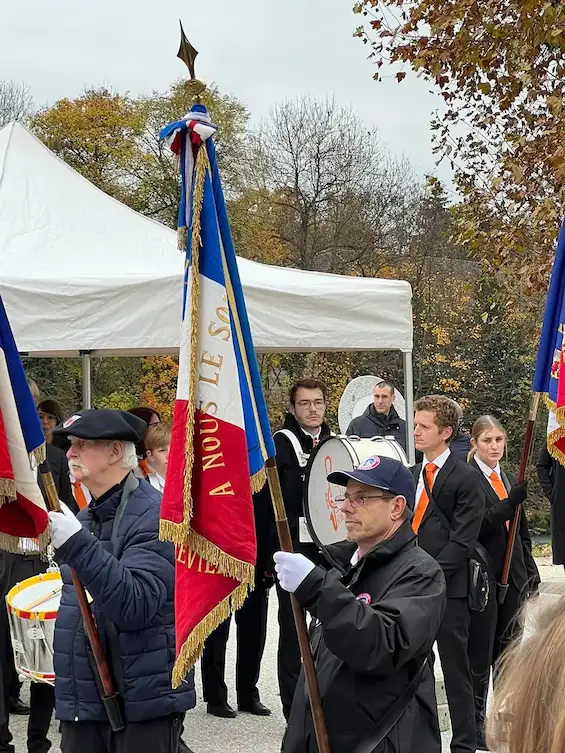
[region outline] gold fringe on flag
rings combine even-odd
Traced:
[[[254,584],[254,565],[238,559],[224,552],[218,547],[207,539],[194,531],[190,529],[186,544],[187,548],[198,555],[208,563],[216,568],[220,574],[237,580],[243,583]]]
[[[201,243],[201,217],[206,173],[209,166],[209,162],[205,144],[202,144],[197,154],[193,192],[190,278],[191,282],[191,340],[187,418],[185,440],[185,464],[183,506],[183,520],[179,524],[169,520],[161,520],[159,534],[160,540],[169,540],[178,546],[186,545],[193,508],[191,488],[194,462],[194,434],[195,398],[197,378],[197,360],[199,301],[199,254]]]
[[[179,226],[177,229],[177,247],[179,251],[186,252],[188,241],[188,228],[185,226]]]
[[[31,454],[37,465],[39,465],[46,461],[46,446],[44,442],[43,444],[33,450]]]
[[[255,494],[261,491],[264,486],[266,482],[266,473],[264,468],[261,468],[259,471],[252,475],[250,480],[251,484],[252,493]]]
[[[195,664],[202,655],[205,641],[212,632],[229,617],[232,612],[240,608],[244,603],[250,588],[249,583],[243,583],[235,589],[233,593],[220,602],[192,631],[182,646],[174,665],[172,675],[172,685],[173,689],[180,686],[187,673]]]
[[[21,538],[31,538],[15,536],[4,533],[0,533],[0,550],[17,554],[37,554],[36,550],[23,550],[21,546]],[[33,537],[33,540],[37,542],[41,553],[45,553],[50,540],[50,534],[48,528],[38,537]]]
[[[543,396],[544,402],[549,411],[553,413],[556,421],[558,425],[556,429],[551,430],[547,436],[548,441],[548,450],[551,456],[555,458],[561,465],[565,465],[565,453],[553,444],[550,450],[549,442],[554,443],[565,437],[565,407],[557,408],[555,402],[550,399],[546,392]]]
[[[0,478],[0,506],[5,503],[11,502],[16,500],[17,496],[16,491],[16,483],[14,479]]]

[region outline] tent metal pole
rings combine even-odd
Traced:
[[[80,351],[82,363],[82,393],[83,409],[91,408],[92,399],[91,386],[91,366],[90,351]]]
[[[415,464],[414,426],[414,412],[413,407],[414,403],[413,394],[413,374],[412,351],[402,351],[403,362],[404,382],[404,393],[406,412],[406,420],[407,440],[408,460],[411,465]]]

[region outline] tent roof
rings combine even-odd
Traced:
[[[0,289],[20,351],[34,355],[76,355],[80,350],[102,355],[174,353],[178,346],[183,257],[176,247],[176,232],[137,213],[99,190],[57,157],[21,124],[13,123],[0,130]],[[411,287],[404,281],[339,276],[264,265],[240,258],[239,264],[255,345],[261,351],[284,351],[391,349],[412,349]]]

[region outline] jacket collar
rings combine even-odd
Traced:
[[[392,426],[399,427],[400,418],[393,404],[388,414],[378,414],[372,401],[363,413],[363,416],[370,419],[379,427],[388,428]]]
[[[401,527],[388,539],[378,544],[358,561],[357,565],[351,566],[351,559],[357,548],[357,544],[353,542],[342,542],[326,548],[332,565],[338,567],[343,573],[357,571],[366,566],[371,567],[378,567],[386,562],[402,551],[416,546],[416,535],[413,530],[410,521],[404,521]]]
[[[88,508],[90,514],[92,518],[101,523],[113,518],[120,502],[124,486],[131,473],[130,471],[121,482],[113,487],[96,499],[92,498]]]
[[[301,428],[293,414],[289,413],[286,414],[284,423],[282,428],[292,431],[298,439],[304,452],[311,452],[313,448],[313,440],[312,436],[305,433]],[[331,434],[328,424],[324,422],[321,427],[320,440]]]

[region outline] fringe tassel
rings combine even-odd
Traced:
[[[188,228],[185,226],[179,226],[177,229],[177,247],[179,251],[186,252],[188,241]]]
[[[543,393],[543,400],[548,410],[553,413],[559,426],[547,435],[547,445],[550,455],[557,460],[560,464],[565,465],[565,453],[553,444],[565,437],[565,411],[565,407],[557,408],[555,402],[550,399],[548,393]]]
[[[194,421],[196,397],[197,371],[198,328],[199,318],[199,254],[201,243],[201,216],[203,200],[205,179],[208,166],[206,146],[202,144],[198,152],[196,161],[195,178],[193,189],[193,200],[191,238],[191,338],[189,384],[185,450],[186,462],[186,469],[184,479],[184,521],[187,533],[192,515],[192,496],[191,492],[194,460]]]
[[[172,672],[172,689],[178,688],[181,684],[188,671],[192,668],[201,656],[204,648],[204,643],[208,636],[236,610],[242,606],[247,596],[249,589],[249,585],[245,583],[236,588],[234,592],[223,600],[195,627],[181,647]]]
[[[177,546],[186,546],[186,544],[189,528],[189,523],[184,520],[180,523],[177,523],[170,520],[161,519],[159,529],[159,539],[162,541],[170,541]]]
[[[0,506],[5,503],[15,501],[17,497],[16,490],[16,483],[14,479],[0,478]]]
[[[264,468],[261,468],[260,470],[251,476],[250,480],[252,493],[255,494],[261,491],[264,486],[266,482],[266,473]]]
[[[220,574],[230,577],[243,583],[254,584],[254,565],[243,561],[227,554],[214,544],[193,530],[189,530],[186,544],[189,549],[194,552],[211,565],[215,566]]]
[[[34,549],[23,549],[21,546],[21,538],[32,538],[30,537],[24,537],[14,536],[4,533],[0,533],[0,550],[12,553],[21,554],[37,554],[38,552]],[[37,542],[40,550],[38,554],[44,554],[50,541],[50,534],[48,528],[38,537],[33,537],[33,540]]]
[[[43,444],[38,447],[31,452],[33,458],[38,465],[42,464],[46,459],[46,446],[44,442]]]

